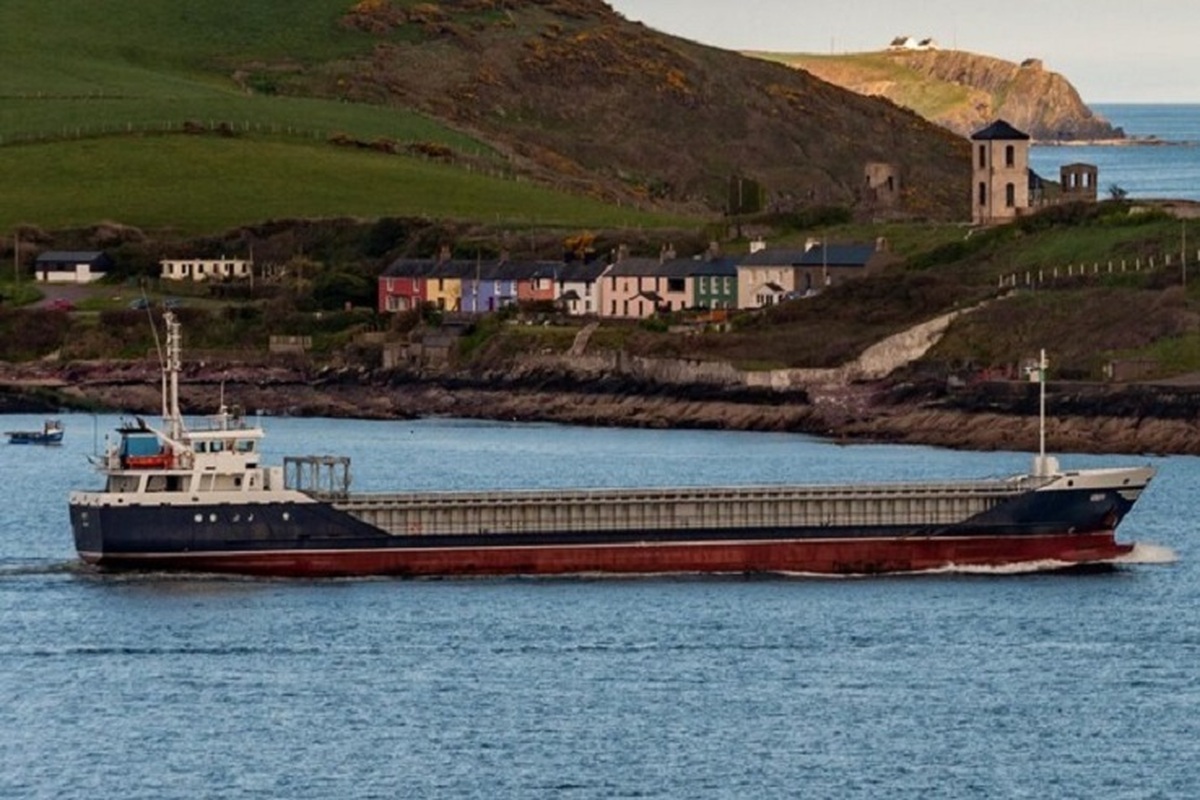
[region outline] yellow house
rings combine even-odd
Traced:
[[[457,312],[462,310],[463,283],[461,276],[464,270],[455,262],[445,262],[441,264],[426,278],[426,298],[428,302],[443,310]]]

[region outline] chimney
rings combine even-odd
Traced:
[[[767,248],[766,242],[760,237],[751,241],[749,245],[749,252],[752,254],[760,252]]]
[[[623,261],[629,258],[629,248],[627,244],[622,244],[617,247],[616,260],[618,262]]]
[[[442,244],[440,249],[438,258],[439,262],[445,262],[451,260],[451,247],[447,244]]]
[[[886,237],[881,236],[876,238],[875,245],[875,251],[881,253],[890,252],[890,243]]]

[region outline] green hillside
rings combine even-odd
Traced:
[[[687,220],[666,215],[652,216],[582,197],[568,196],[530,183],[483,176],[430,161],[285,139],[256,137],[245,140],[177,135],[141,137],[135,140],[112,137],[0,148],[0,170],[11,184],[38,187],[0,206],[0,229],[31,222],[50,229],[70,228],[85,222],[111,221],[193,235],[230,228],[253,221],[286,218],[409,216],[481,220],[509,226],[629,227],[678,224]]]
[[[345,0],[203,4],[182,0],[63,0],[52,3],[12,0],[0,6],[0,30],[7,32],[0,60],[0,168],[13,191],[0,208],[0,227],[29,223],[52,228],[85,226],[103,220],[193,234],[275,217],[424,215],[511,224],[660,226],[679,224],[680,216],[643,213],[515,180],[510,164],[488,144],[408,109],[308,97],[283,97],[239,86],[239,65],[255,64],[265,73],[285,73],[370,50],[372,39],[336,24],[349,5]],[[367,144],[388,143],[399,155],[328,145],[332,136]],[[406,146],[451,154],[440,163],[406,151]],[[184,136],[181,131],[220,128],[230,135]]]
[[[965,148],[958,139],[887,103],[858,97],[799,72],[661,34],[626,20],[600,0],[441,0],[260,0],[254,2],[175,0],[11,0],[0,7],[0,169],[27,159],[23,146],[63,147],[63,168],[55,170],[52,157],[34,157],[52,170],[10,195],[0,223],[50,224],[42,209],[54,207],[53,225],[93,225],[96,206],[104,205],[107,219],[143,228],[162,224],[144,209],[171,207],[134,190],[98,197],[115,175],[197,199],[198,206],[222,206],[220,219],[263,220],[266,208],[238,199],[260,193],[231,190],[242,174],[205,174],[185,185],[172,169],[145,175],[148,155],[182,132],[224,136],[240,159],[265,172],[292,145],[298,160],[327,158],[320,145],[333,141],[391,153],[388,164],[399,172],[429,172],[429,158],[460,175],[441,192],[437,181],[418,185],[423,195],[406,203],[431,215],[506,223],[542,213],[520,205],[531,181],[559,197],[551,224],[565,217],[574,223],[582,197],[612,207],[590,224],[603,225],[613,214],[635,226],[652,227],[699,221],[725,209],[730,178],[748,179],[764,189],[762,204],[777,207],[860,204],[863,164],[894,160],[908,180],[894,213],[940,220],[964,216]],[[275,201],[291,217],[330,205],[308,182],[297,182]],[[345,182],[374,186],[379,161],[337,153],[325,168],[348,171]],[[103,170],[78,159],[80,143],[113,139],[136,147],[105,149]],[[380,216],[392,212],[394,202],[367,194],[343,212]],[[205,162],[192,135],[161,157]],[[51,199],[36,197],[42,189],[72,189]],[[179,220],[177,226],[200,229],[210,222]]]
[[[229,66],[252,58],[268,63],[285,60],[300,66],[349,55],[369,48],[370,42],[362,34],[340,28],[336,23],[349,4],[343,0],[259,0],[253,3],[195,2],[188,0],[161,0],[154,2],[111,0],[57,0],[51,4],[34,0],[7,0],[0,8],[0,29],[7,33],[0,57],[0,94],[8,96],[40,93],[65,97],[101,94],[135,97],[182,98],[233,90]]]

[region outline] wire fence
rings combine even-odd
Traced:
[[[38,144],[119,136],[188,134],[255,135],[298,139],[395,154],[402,154],[434,162],[454,161],[469,171],[518,182],[520,177],[511,164],[511,158],[505,154],[480,148],[470,151],[461,147],[423,139],[396,139],[382,135],[366,138],[355,137],[342,130],[331,130],[276,123],[189,118],[180,120],[110,122],[83,125],[73,124],[53,129],[0,133],[0,146]]]

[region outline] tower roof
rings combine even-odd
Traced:
[[[974,133],[970,138],[975,141],[992,140],[1029,140],[1031,136],[1018,130],[1003,119],[998,119],[986,127]]]

